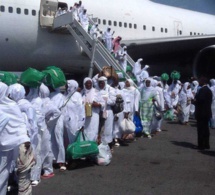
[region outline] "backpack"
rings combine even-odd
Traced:
[[[115,105],[112,106],[112,110],[114,114],[116,114],[122,112],[124,110],[124,106],[123,105],[124,101],[121,95],[117,95],[116,98],[116,100]]]

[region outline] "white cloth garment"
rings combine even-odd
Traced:
[[[193,99],[194,98],[192,93],[190,88],[189,90],[188,87],[190,85],[187,81],[186,83],[184,83],[183,87],[179,95],[179,105],[181,106],[181,110],[179,114],[179,118],[178,116],[180,122],[184,123],[189,121],[190,107],[191,103],[191,99]]]
[[[113,139],[113,124],[114,116],[113,112],[111,108],[111,106],[115,104],[116,98],[116,96],[114,88],[113,88],[107,84],[107,78],[103,76],[98,79],[99,83],[100,81],[104,81],[105,83],[105,85],[103,89],[102,89],[99,87],[98,86],[99,93],[102,97],[105,102],[105,105],[103,109],[103,117],[105,114],[106,119],[105,120],[104,126],[104,130],[101,135],[101,141],[104,143],[111,143]]]
[[[68,87],[67,91],[68,93],[66,97],[64,105],[65,105],[62,109],[63,120],[64,122],[64,126],[67,132],[70,144],[74,142],[75,140],[77,131],[83,127],[85,122],[85,108],[84,106],[82,97],[80,93],[78,92],[77,91],[78,87],[78,83],[74,80],[68,80],[67,83]]]
[[[140,92],[134,87],[134,83],[132,79],[128,79],[126,80],[130,83],[130,87],[127,87],[125,86],[122,91],[123,91],[124,107],[124,111],[125,113],[129,113],[129,115],[132,121],[133,121],[134,113],[139,111],[140,94]]]
[[[104,33],[104,37],[105,45],[109,52],[110,51],[111,52],[113,47],[112,46],[112,37],[113,33],[112,33],[110,28],[108,27],[106,31]]]
[[[87,137],[90,141],[97,141],[99,128],[99,114],[102,107],[104,107],[104,101],[96,89],[92,87],[91,89],[86,89],[85,84],[87,82],[91,82],[92,84],[92,79],[87,77],[88,78],[85,78],[83,83],[84,85],[84,90],[82,91],[82,95],[84,104],[88,103],[92,104],[94,102],[101,104],[101,107],[92,107],[92,116],[90,117],[86,117],[85,121],[84,130],[85,133]]]
[[[52,149],[54,156],[54,157],[57,163],[65,163],[65,156],[64,137],[64,127],[63,120],[63,116],[61,113],[61,115],[57,120],[56,122],[52,121],[54,122],[48,124],[51,132],[51,137]],[[56,88],[54,92],[50,93],[50,98],[54,105],[60,110],[62,107],[65,101],[65,96],[61,93],[59,88]]]
[[[211,108],[212,112],[211,127],[214,128],[215,128],[215,79],[211,79],[210,81],[211,85],[210,89],[211,89],[213,96]]]
[[[139,86],[140,81],[141,82],[140,78],[141,70],[141,62],[144,60],[141,58],[139,59],[135,62],[135,63],[132,71],[135,76],[137,80]]]
[[[48,87],[47,87],[43,84],[42,83],[39,89],[39,95],[42,100],[42,108],[43,116],[45,117],[45,121],[43,130],[41,136],[41,158],[42,168],[44,172],[44,175],[49,175],[47,174],[53,173],[53,165],[52,167],[53,159],[53,155],[51,145],[51,129],[48,129],[47,123],[48,124],[54,121],[54,123],[56,118],[57,120],[61,113],[52,101],[50,100],[49,95],[50,93]]]
[[[8,89],[8,93],[9,97],[17,103],[20,109],[24,116],[28,132],[29,138],[30,136],[31,145],[34,151],[38,143],[38,129],[36,116],[36,112],[31,103],[26,99],[25,98],[25,93],[26,93],[24,88],[22,85],[15,83],[17,84],[10,85]]]
[[[12,163],[16,161],[18,157],[19,151],[19,146],[24,143],[30,141],[30,139],[27,134],[27,129],[26,127],[24,118],[17,104],[6,96],[7,89],[8,87],[4,83],[0,82],[0,171],[1,175],[0,186],[0,194],[6,194],[7,190],[7,186],[9,175],[9,174],[11,170]]]

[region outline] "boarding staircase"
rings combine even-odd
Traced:
[[[123,74],[124,79],[129,79],[129,78],[133,79],[135,78],[133,74],[132,75],[132,70],[134,63],[132,59],[129,55],[127,56],[128,60],[128,71],[124,72],[122,68],[118,62],[114,57],[105,47],[102,42],[100,42],[97,38],[96,40],[91,37],[90,34],[83,29],[81,24],[73,17],[73,12],[69,12],[67,13],[54,18],[52,29],[55,30],[62,28],[67,28],[68,30],[76,40],[79,45],[79,46],[87,55],[91,60],[91,64],[89,72],[89,76],[92,77],[93,71],[93,67],[95,66],[100,72],[104,66],[112,66],[118,73],[120,72],[122,76]],[[94,24],[95,19],[89,17],[90,25]]]

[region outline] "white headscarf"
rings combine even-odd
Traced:
[[[16,102],[18,102],[20,100],[25,98],[25,92],[26,94],[24,87],[20,84],[17,83],[9,86],[7,94],[8,94],[10,98]]]
[[[211,87],[215,85],[215,79],[211,79],[210,81],[211,85]]]
[[[130,87],[125,87],[127,86],[123,87],[128,90],[132,90],[132,91],[136,89],[134,86],[134,83],[132,79],[128,79],[125,81],[128,81],[130,85]]]
[[[41,98],[45,98],[49,97],[50,93],[50,92],[47,86],[42,83],[39,89],[39,95]]]
[[[77,90],[79,86],[77,82],[78,81],[72,80],[68,80],[67,83],[68,87],[67,91],[69,96],[70,95],[73,94],[76,90],[77,92]]]
[[[2,130],[1,129],[0,136],[0,151],[9,150],[10,150],[21,144],[25,142],[30,141],[29,137],[27,135],[27,131],[24,119],[22,114],[17,104],[6,96],[6,92],[8,88],[6,84],[0,82],[0,109],[3,114],[9,118],[8,122]]]
[[[94,101],[95,93],[95,89],[93,87],[92,79],[88,77],[86,77],[83,82],[84,90],[83,89],[84,100],[85,102],[92,103]],[[92,85],[91,89],[86,89],[85,84],[87,81],[91,81]]]

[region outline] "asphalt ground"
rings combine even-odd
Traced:
[[[163,121],[162,131],[151,139],[145,138],[140,138],[127,146],[121,146],[114,149],[113,157],[111,163],[107,166],[100,166],[84,161],[80,161],[77,167],[61,173],[58,168],[54,170],[55,176],[49,179],[43,179],[39,185],[33,188],[33,194],[36,195],[108,195],[161,195],[215,195],[215,130],[211,129],[211,135],[210,139],[211,149],[202,151],[196,150],[197,138],[196,124],[194,120],[191,120],[188,126],[181,125],[176,122]]]

